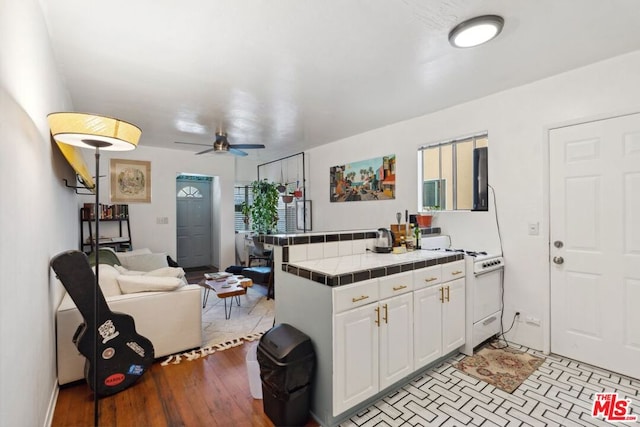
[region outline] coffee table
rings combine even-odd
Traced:
[[[211,290],[215,292],[217,297],[223,299],[225,308],[225,319],[229,320],[231,313],[231,309],[233,305],[234,296],[238,306],[240,306],[240,296],[246,294],[247,287],[253,286],[253,282],[251,279],[241,276],[234,275],[226,278],[214,280],[203,279],[198,284],[206,289],[203,298],[203,308],[205,307]],[[228,308],[227,306],[227,298],[232,298]]]

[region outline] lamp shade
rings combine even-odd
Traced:
[[[127,151],[135,149],[141,136],[141,129],[130,123],[114,118],[83,113],[67,112],[58,112],[47,115],[52,135],[56,141],[67,144],[84,148],[98,148],[109,151]]]

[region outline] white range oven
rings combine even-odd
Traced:
[[[501,329],[501,316],[503,293],[504,258],[500,255],[481,252],[465,251],[466,277],[466,338],[463,353],[467,355],[473,355],[473,349],[486,340],[500,333]]]

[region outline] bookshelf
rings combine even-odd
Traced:
[[[130,250],[132,245],[130,225],[129,220],[128,205],[119,204],[113,205],[108,205],[100,204],[98,209],[101,228],[101,234],[105,232],[114,232],[116,229],[118,234],[110,237],[99,237],[98,244],[99,247],[111,247],[117,251],[125,251]],[[80,208],[80,250],[86,253],[91,253],[93,249],[95,218],[95,205],[91,203],[85,203],[84,207]],[[114,226],[108,226],[109,223],[114,224]]]

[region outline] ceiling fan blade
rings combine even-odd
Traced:
[[[207,146],[211,146],[211,144],[209,142],[208,144],[198,143],[186,142],[176,141],[173,143],[182,144],[190,145]]]
[[[211,148],[210,148],[206,150],[196,153],[196,155],[199,155],[208,153],[215,150],[214,149],[213,147]]]
[[[245,152],[236,148],[231,148],[230,146],[229,151],[229,152],[237,156],[239,156],[243,157],[248,155],[249,154]]]
[[[258,149],[265,148],[265,144],[230,144],[229,146],[230,148],[245,149]]]

